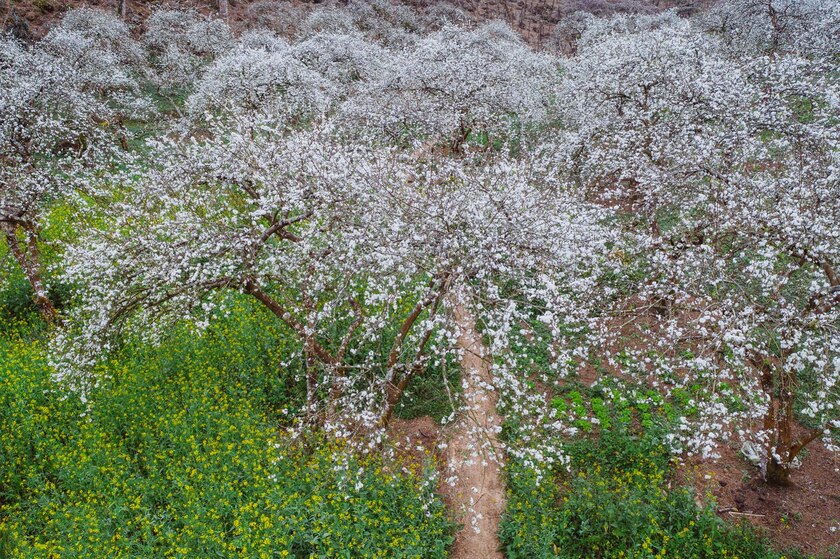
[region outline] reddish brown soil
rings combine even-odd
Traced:
[[[840,555],[840,459],[826,449],[818,440],[807,447],[807,454],[802,461],[802,467],[792,473],[793,487],[770,487],[761,480],[757,469],[745,460],[737,449],[726,446],[720,447],[721,459],[716,462],[691,461],[681,468],[681,476],[697,489],[698,497],[705,499],[713,498],[721,518],[731,521],[746,521],[766,533],[780,550],[795,548],[817,557],[837,559]]]
[[[506,21],[532,45],[539,48],[547,46],[554,28],[567,9],[565,0],[448,0],[452,4],[458,6],[480,21],[497,19]],[[89,6],[116,11],[117,0],[0,0],[0,27],[5,27],[10,4],[16,13],[27,21],[36,36],[42,36],[61,14],[74,7]],[[128,0],[128,23],[140,26],[153,9],[161,7],[193,8],[205,14],[214,14],[217,10],[217,3],[213,0]],[[235,30],[248,27],[250,18],[249,5],[254,2],[246,0],[230,1],[230,24]],[[278,3],[291,4],[308,8],[326,3],[318,0],[278,0]],[[646,2],[658,9],[680,4],[679,0],[650,0]],[[421,8],[437,3],[442,0],[405,0],[405,4]]]
[[[442,486],[444,498],[457,519],[465,525],[457,534],[450,555],[451,559],[503,559],[497,532],[505,504],[505,488],[502,473],[504,457],[501,445],[497,438],[497,430],[502,424],[496,408],[497,394],[495,390],[487,352],[476,329],[474,319],[463,305],[457,305],[454,315],[459,328],[458,347],[464,351],[461,363],[464,407],[456,421],[449,425],[445,434],[446,448],[446,467]]]
[[[436,447],[440,435],[441,427],[430,417],[424,416],[410,420],[394,419],[389,423],[389,438],[401,463],[405,463],[416,469],[420,469],[432,460],[440,464],[443,457]]]

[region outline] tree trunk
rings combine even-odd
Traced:
[[[443,297],[449,288],[449,276],[447,275],[440,282],[439,286],[423,300],[418,302],[404,321],[393,345],[386,366],[386,408],[379,420],[382,426],[387,427],[400,400],[411,380],[425,371],[424,359],[426,348],[432,334],[432,329],[427,330],[420,341],[411,368],[397,381],[395,367],[397,366],[403,342],[424,310],[428,309],[433,316],[438,310]]]
[[[219,16],[227,20],[229,12],[229,0],[218,0],[218,6]]]
[[[777,486],[791,486],[790,475],[790,463],[782,464],[778,463],[773,457],[769,457],[767,462],[766,469],[766,484]]]
[[[25,245],[22,246],[17,234],[18,227],[8,224],[4,224],[3,229],[10,250],[23,271],[33,291],[33,300],[45,321],[50,325],[54,324],[59,316],[49,297],[41,276],[39,253],[37,245],[37,235],[32,227],[23,228],[24,234],[26,238]]]
[[[449,146],[452,153],[456,155],[463,155],[463,145],[469,137],[471,132],[471,128],[462,122],[459,127]]]
[[[12,7],[10,17],[11,22],[4,25],[4,31],[5,31],[22,42],[27,43],[33,42],[35,38],[27,21],[18,15]]]
[[[125,20],[127,15],[127,6],[128,0],[118,0],[117,13],[121,20]]]
[[[312,340],[306,340],[304,352],[305,356],[306,370],[307,406],[309,413],[314,412],[317,404],[318,372],[317,367],[317,361],[314,352],[314,346]]]
[[[384,427],[388,427],[395,411],[411,378],[411,375],[405,375],[397,385],[389,384],[386,389],[386,409],[380,419],[380,424]]]

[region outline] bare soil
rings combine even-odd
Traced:
[[[547,48],[551,42],[551,35],[558,21],[569,11],[582,3],[562,0],[448,0],[480,21],[495,20],[507,21],[530,44],[536,48]],[[29,24],[36,37],[43,36],[63,13],[72,8],[86,6],[116,11],[117,0],[0,0],[0,28],[5,26],[10,7]],[[191,8],[206,14],[216,14],[218,5],[216,0],[128,0],[127,23],[142,27],[143,22],[154,9],[165,7],[182,9]],[[235,31],[249,27],[253,19],[249,8],[258,0],[232,0],[229,9],[229,22]],[[276,0],[278,4],[287,4],[308,9],[326,4],[325,0]],[[661,9],[683,4],[682,0],[641,0],[640,4],[649,4],[652,9]],[[404,0],[405,4],[418,8],[422,8],[439,3],[445,0]],[[599,4],[609,11],[610,2],[592,3]],[[699,6],[712,0],[696,0]],[[340,5],[344,0],[335,0]]]
[[[457,345],[465,352],[461,361],[464,407],[456,421],[443,428],[428,416],[408,420],[394,419],[389,426],[389,437],[401,462],[412,468],[420,468],[433,458],[441,474],[439,490],[456,520],[464,525],[458,533],[450,553],[451,559],[503,559],[497,534],[499,524],[505,505],[505,489],[502,472],[505,457],[496,435],[502,421],[496,410],[497,396],[493,384],[488,355],[476,330],[473,318],[463,307],[457,307],[455,317],[461,331]]]
[[[450,557],[454,559],[502,559],[497,531],[505,503],[505,488],[501,471],[504,461],[503,451],[496,435],[502,423],[496,409],[497,395],[494,389],[487,352],[475,327],[474,319],[464,307],[458,306],[455,311],[455,318],[460,330],[458,345],[464,352],[462,363],[465,411],[442,433],[446,443],[445,458],[446,466],[442,482],[442,490],[446,501],[464,525],[457,535]]]
[[[415,469],[419,469],[426,465],[430,460],[434,460],[437,464],[443,463],[443,457],[437,446],[441,430],[440,425],[427,415],[409,420],[395,418],[389,423],[388,433],[389,439],[395,450],[400,463],[406,464]]]
[[[817,557],[836,559],[840,556],[840,461],[837,456],[827,450],[821,442],[815,441],[806,448],[807,454],[802,461],[802,466],[792,473],[793,487],[770,487],[760,479],[758,469],[748,462],[735,447],[724,446],[720,448],[721,458],[715,462],[689,461],[681,468],[680,475],[697,489],[698,497],[707,500],[713,498],[720,516],[726,520],[748,522],[771,538],[779,550],[794,548]]]

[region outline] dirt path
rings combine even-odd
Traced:
[[[447,478],[454,480],[454,485],[445,484],[445,491],[450,508],[455,511],[464,527],[457,535],[450,555],[451,559],[503,559],[497,534],[500,519],[505,505],[505,489],[502,476],[503,453],[497,437],[502,422],[496,411],[497,394],[492,387],[489,356],[475,327],[474,319],[466,308],[460,305],[455,308],[455,318],[459,328],[458,347],[463,349],[462,369],[465,407],[460,416],[448,429],[446,454]]]

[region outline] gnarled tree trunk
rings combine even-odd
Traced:
[[[38,236],[33,225],[17,225],[4,223],[2,227],[9,249],[23,271],[33,291],[33,299],[45,321],[51,325],[57,321],[58,313],[49,296],[41,275],[40,258],[37,242]],[[23,234],[23,239],[19,238],[18,233],[20,229]]]

